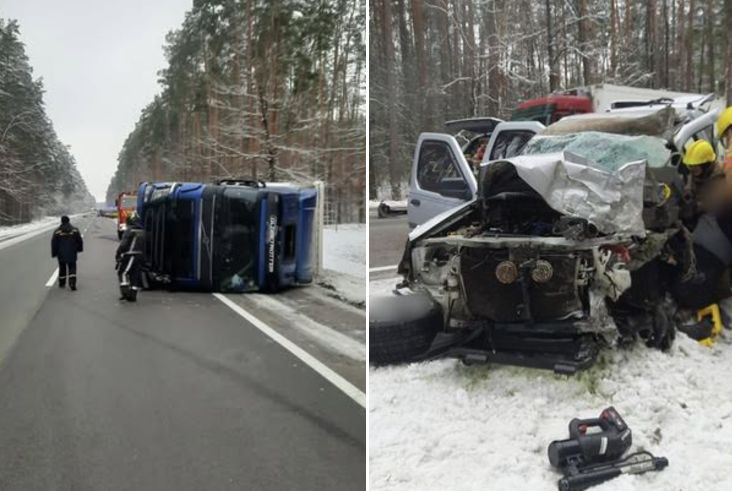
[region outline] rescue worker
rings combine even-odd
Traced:
[[[142,272],[145,237],[140,218],[134,211],[127,219],[128,228],[122,238],[116,252],[116,267],[120,284],[120,291],[121,295],[120,300],[136,301],[137,292],[142,288]]]
[[[683,308],[698,310],[721,302],[730,297],[729,269],[732,264],[732,194],[723,168],[717,164],[717,156],[711,144],[705,140],[694,141],[687,149],[683,158],[683,163],[689,171],[689,179],[687,183],[687,212],[684,221],[688,228],[693,230],[692,239],[696,274],[689,278],[679,279],[672,286],[672,293],[678,305]],[[712,326],[705,321],[678,327],[695,339],[706,339]]]
[[[730,179],[732,175],[732,106],[725,109],[720,115],[716,123],[717,136],[722,143],[726,151],[724,162],[724,169]]]
[[[59,267],[58,284],[60,288],[64,288],[68,277],[70,289],[75,291],[77,288],[77,254],[83,251],[83,240],[78,229],[70,224],[70,220],[68,216],[61,216],[61,224],[53,233],[51,244],[51,251],[52,257],[57,258]]]
[[[724,171],[717,163],[717,156],[711,144],[707,141],[702,139],[694,142],[688,146],[683,157],[683,162],[689,173],[685,192],[686,208],[684,215],[684,221],[688,228],[692,229],[696,228],[696,221],[702,213],[716,213],[732,202],[728,197]]]

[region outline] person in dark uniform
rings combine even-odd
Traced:
[[[139,216],[134,212],[127,220],[128,227],[123,236],[116,252],[116,265],[120,286],[121,300],[136,301],[137,293],[142,287],[142,272],[145,236]]]
[[[59,274],[58,279],[60,288],[64,288],[68,279],[71,290],[76,290],[77,280],[77,254],[83,251],[83,240],[78,229],[70,224],[70,220],[68,216],[61,217],[61,225],[53,233],[51,246],[52,257],[57,258],[59,265]]]

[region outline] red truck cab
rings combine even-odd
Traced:
[[[121,239],[127,228],[127,219],[132,213],[136,211],[137,201],[137,196],[135,193],[127,192],[123,192],[118,195],[116,202],[117,212],[117,230],[118,238]]]
[[[586,95],[551,95],[543,97],[529,100],[520,104],[512,114],[511,121],[536,121],[546,125],[553,123],[566,116],[574,114],[588,113],[593,112],[593,104],[591,98]]]

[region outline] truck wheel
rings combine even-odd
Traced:
[[[422,355],[426,354],[438,332],[443,328],[443,317],[441,307],[426,294],[415,294],[410,295],[380,298],[371,303],[369,314],[369,349],[370,363],[376,365],[384,365],[419,361]]]

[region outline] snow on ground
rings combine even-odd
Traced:
[[[323,272],[318,280],[319,284],[332,290],[335,295],[351,303],[365,306],[366,290],[366,224],[343,224],[324,227],[323,246]]]
[[[43,229],[49,227],[54,224],[60,224],[60,217],[55,217],[47,216],[28,223],[17,225],[0,227],[0,238],[11,236],[21,235]]]
[[[366,277],[365,253],[366,247],[366,224],[343,224],[324,227],[323,248],[323,268],[362,278]]]
[[[407,207],[407,200],[395,200],[386,199],[382,200],[369,200],[369,209],[377,208],[382,202],[387,204],[391,206],[402,206]]]
[[[60,225],[60,217],[55,217],[47,216],[32,222],[13,226],[0,227],[0,250],[17,244],[37,235],[44,233],[51,230]],[[69,216],[73,225],[75,218],[85,215],[84,213]]]
[[[668,469],[637,476],[624,476],[590,489],[599,491],[652,490],[732,490],[732,384],[728,383],[732,368],[732,335],[729,331],[711,350],[680,334],[669,354],[649,349],[640,344],[630,349],[603,351],[595,367],[575,376],[556,375],[548,371],[504,366],[467,366],[450,359],[409,365],[370,369],[369,394],[370,490],[440,490],[444,489],[479,490],[555,490],[561,474],[549,466],[546,450],[551,440],[567,438],[567,425],[573,417],[597,417],[605,407],[613,405],[633,431],[632,451],[644,449],[670,460]],[[371,295],[386,295],[397,281],[393,279],[370,282]]]

